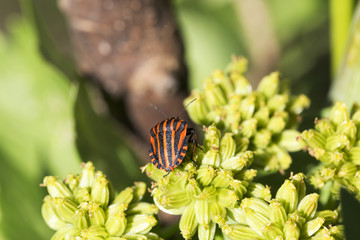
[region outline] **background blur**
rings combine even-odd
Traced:
[[[152,5],[146,5],[143,0],[129,6],[134,11],[119,13],[122,20],[114,21],[116,8],[130,1],[99,0],[87,2],[87,6],[75,3],[80,1],[63,0],[58,2],[51,0],[0,0],[0,239],[50,239],[52,232],[42,220],[40,209],[46,190],[38,186],[45,175],[64,177],[70,172],[78,173],[81,161],[93,161],[98,170],[102,170],[108,175],[117,191],[139,180],[148,181],[138,168],[148,162],[148,130],[164,117],[148,103],[158,106],[169,116],[177,115],[182,108],[182,100],[190,89],[201,86],[201,81],[214,70],[224,68],[233,54],[246,56],[249,60],[249,78],[255,87],[263,75],[278,69],[284,78],[289,80],[293,94],[306,93],[312,100],[311,110],[306,111],[301,129],[311,127],[314,117],[329,103],[328,94],[331,80],[335,75],[346,40],[354,3],[350,1],[343,1],[343,10],[340,24],[343,34],[337,34],[343,39],[333,39],[330,34],[330,20],[336,19],[336,13],[330,12],[330,1],[298,0],[241,1],[225,0],[186,0],[160,1]],[[294,154],[295,159],[291,171],[305,171],[314,163],[304,152]],[[276,187],[285,177],[275,174],[258,180]],[[107,32],[106,27],[113,23],[117,32]],[[334,51],[338,52],[332,65],[330,58]],[[149,16],[149,19],[140,19],[138,11],[141,7],[141,16]],[[154,17],[154,24],[144,24],[141,20],[151,22]],[[330,45],[334,40],[339,46]],[[98,9],[104,9],[110,12],[104,13]]]

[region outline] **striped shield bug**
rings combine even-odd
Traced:
[[[155,165],[159,169],[167,171],[168,173],[174,170],[178,166],[179,166],[185,157],[186,153],[188,149],[188,142],[193,142],[193,152],[195,151],[196,141],[196,137],[194,128],[188,128],[187,122],[183,120],[178,117],[171,117],[155,125],[150,131],[150,142],[149,155],[151,163]],[[188,104],[188,105],[192,102],[197,99],[195,99]]]

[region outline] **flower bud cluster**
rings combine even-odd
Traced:
[[[338,220],[338,215],[337,211],[324,210],[322,211],[317,211],[319,195],[315,193],[306,195],[305,194],[304,174],[299,173],[286,180],[277,192],[275,198],[270,200],[252,197],[243,199],[239,208],[231,209],[229,215],[232,221],[228,221],[229,223],[222,226],[222,232],[230,239],[262,239],[266,240],[305,239],[344,239],[343,225],[335,225]]]
[[[155,204],[163,211],[169,214],[176,215],[182,215],[179,226],[182,236],[186,239],[190,239],[197,232],[199,240],[213,239],[217,225],[221,229],[227,222],[229,213],[239,207],[239,203],[245,196],[252,197],[260,197],[264,199],[270,200],[271,194],[269,188],[261,184],[251,183],[256,174],[256,170],[247,168],[252,162],[254,154],[250,151],[246,151],[246,146],[245,142],[239,141],[237,143],[233,133],[225,133],[222,137],[220,132],[214,124],[205,129],[204,141],[204,145],[195,149],[192,160],[189,159],[191,155],[191,143],[184,162],[167,175],[165,171],[157,169],[153,164],[147,164],[143,169],[150,178],[155,181],[152,187],[152,194]]]
[[[332,185],[332,191],[335,196],[339,197],[339,191],[341,186],[345,186],[350,191],[354,193],[360,200],[360,109],[353,108],[350,115],[346,106],[343,102],[336,102],[331,109],[329,118],[315,119],[315,129],[304,130],[301,135],[301,140],[305,143],[310,154],[322,163],[320,168],[310,177],[310,182],[317,188],[321,188],[329,181]]]
[[[219,129],[234,133],[234,138],[247,139],[247,148],[255,152],[254,159],[254,165],[265,170],[283,170],[288,168],[292,162],[288,152],[300,150],[302,148],[296,137],[301,134],[295,130],[300,119],[299,114],[310,105],[310,101],[305,95],[293,96],[289,94],[289,89],[280,85],[278,72],[274,72],[269,75],[264,77],[255,91],[252,90],[252,87],[244,75],[247,68],[247,60],[236,56],[228,66],[225,71],[218,70],[213,72],[212,75],[204,80],[202,91],[196,89],[192,91],[190,96],[184,101],[185,105],[195,98],[198,99],[187,107],[188,112],[192,120],[197,123],[207,126],[214,122]]]
[[[42,186],[46,186],[49,194],[44,198],[44,202],[42,206],[42,215],[48,226],[56,232],[51,239],[54,240],[70,240],[93,239],[99,240],[104,239],[110,240],[131,239],[160,239],[157,235],[150,232],[153,226],[157,224],[157,220],[153,215],[158,213],[158,208],[154,204],[150,204],[145,202],[140,202],[146,191],[146,184],[142,182],[136,182],[135,186],[127,188],[115,196],[111,184],[107,179],[105,175],[100,171],[95,172],[95,169],[91,161],[83,165],[83,169],[81,174],[77,175],[70,174],[64,181],[60,181],[56,177],[50,176],[45,177]]]

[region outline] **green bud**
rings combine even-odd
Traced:
[[[82,173],[80,178],[79,187],[85,188],[90,187],[91,187],[95,178],[95,168],[91,161],[86,163],[82,165],[83,168]]]
[[[213,83],[211,79],[208,79],[207,81],[206,79],[203,88],[203,92],[207,104],[210,108],[217,107],[224,105],[227,103],[226,97],[223,91],[219,85],[214,83]]]
[[[243,76],[238,75],[234,74],[233,74],[229,77],[233,80],[235,87],[234,93],[237,95],[246,95],[251,93],[252,91],[252,87],[248,80]]]
[[[234,87],[232,81],[226,76],[225,75],[223,71],[219,70],[215,70],[214,72],[213,70],[212,77],[214,82],[220,85],[225,93],[226,97],[227,96],[233,93],[234,89]]]
[[[155,204],[152,204],[144,202],[136,202],[138,203],[131,204],[128,209],[127,211],[127,215],[144,214],[156,214],[158,213],[158,209]]]
[[[354,143],[356,139],[357,129],[357,128],[354,121],[350,120],[349,121],[345,121],[338,125],[337,128],[336,133],[340,135],[342,135],[342,134],[347,136],[351,143]]]
[[[301,138],[306,142],[309,147],[314,149],[314,148],[318,147],[319,148],[324,148],[325,146],[326,140],[324,136],[320,133],[312,129],[308,130],[306,130],[301,133]]]
[[[248,148],[249,143],[249,139],[247,138],[242,137],[238,135],[236,136],[234,136],[236,144],[236,151],[234,152],[238,153],[246,151]]]
[[[297,190],[293,183],[291,181],[287,180],[285,180],[285,181],[281,187],[278,190],[276,194],[276,200],[277,200],[282,203],[287,213],[289,213],[293,212],[296,208],[298,204],[298,195]]]
[[[257,212],[265,216],[267,216],[270,209],[269,208],[269,204],[263,200],[262,199],[254,198],[245,198],[241,200],[240,208],[244,209],[246,208],[250,208],[256,212]]]
[[[196,180],[203,186],[206,186],[210,184],[213,179],[216,175],[215,169],[210,166],[209,166],[202,164],[198,170],[197,171],[197,176]]]
[[[100,203],[101,207],[105,207],[108,205],[110,197],[109,181],[104,177],[100,177],[94,180],[93,186],[91,190],[91,200],[95,202]]]
[[[116,197],[113,202],[114,203],[123,203],[128,204],[133,200],[134,194],[134,189],[131,187],[127,187],[127,188],[120,192]]]
[[[299,200],[303,199],[306,194],[306,186],[304,180],[306,178],[305,174],[301,173],[298,173],[290,177],[292,183],[293,183],[297,190],[298,194],[298,198]]]
[[[253,93],[252,93],[248,95],[241,101],[240,110],[241,114],[241,118],[245,120],[248,119],[250,119],[255,111],[256,103],[256,95]]]
[[[285,238],[285,239],[292,240],[299,239],[300,235],[300,230],[297,225],[293,220],[288,220],[284,225],[283,231]]]
[[[307,195],[300,201],[300,202],[297,209],[298,209],[300,214],[307,219],[312,219],[314,216],[316,212],[318,203],[319,195],[315,193]]]
[[[80,230],[75,228],[71,225],[68,225],[62,228],[58,231],[52,236],[51,240],[56,240],[73,239],[79,239],[80,231]]]
[[[65,198],[72,198],[73,196],[71,192],[67,187],[67,186],[60,181],[56,179],[57,178],[52,176],[48,176],[44,178],[42,186],[46,186],[48,191],[49,195],[54,198],[56,197]]]
[[[253,118],[251,118],[242,122],[240,128],[240,134],[245,137],[248,138],[252,137],[256,132],[257,130],[257,120]]]
[[[210,222],[210,212],[209,205],[208,201],[204,200],[196,200],[195,203],[195,213],[196,219],[199,224],[205,226],[203,227],[207,228],[210,226],[208,226]]]
[[[204,142],[205,150],[208,150],[215,147],[215,148],[219,148],[220,144],[220,138],[221,134],[220,129],[219,131],[213,123],[212,125],[208,127],[205,131],[204,138]]]
[[[74,215],[75,220],[74,221],[74,226],[79,229],[84,229],[89,227],[89,223],[88,223],[86,211],[85,211],[81,209],[75,212],[75,217]]]
[[[104,227],[98,226],[89,226],[91,227],[81,230],[81,237],[84,239],[101,240],[107,237],[108,235]]]
[[[74,223],[74,216],[77,209],[77,207],[75,203],[71,200],[66,198],[55,197],[57,198],[52,198],[51,201],[52,206],[54,206],[55,210],[60,218],[67,222],[72,223]]]
[[[251,228],[243,225],[235,224],[229,224],[231,225],[226,225],[222,227],[222,230],[223,232],[228,238],[233,239],[258,239],[259,237],[258,233],[256,232]]]
[[[154,200],[156,204],[155,198],[157,200],[159,204],[156,205],[162,210],[164,209],[162,208],[169,209],[171,212],[171,209],[182,209],[187,206],[190,202],[191,200],[188,195],[184,190],[180,189],[176,190],[175,189],[171,191],[168,191],[163,194],[158,198],[154,196]]]
[[[345,121],[348,121],[350,118],[345,103],[338,101],[337,101],[332,108],[330,114],[330,118],[332,122],[336,125],[338,125]]]
[[[144,173],[145,172],[148,177],[153,180],[157,182],[164,177],[164,171],[161,170],[156,168],[152,163],[149,163],[147,164],[141,168],[142,173]]]
[[[73,192],[75,200],[79,203],[82,202],[86,202],[91,201],[91,196],[89,192],[89,188],[83,188],[79,187],[75,189],[74,190]]]
[[[230,63],[226,66],[226,73],[231,74],[235,74],[242,75],[246,72],[248,63],[248,61],[246,58],[238,56],[233,56]]]
[[[222,206],[226,208],[230,208],[234,207],[238,200],[239,200],[235,192],[235,191],[229,189],[223,188],[218,188],[217,191],[217,202]]]
[[[139,215],[128,216],[127,219],[127,223],[126,228],[124,233],[127,234],[127,233],[134,234],[145,234],[149,232],[152,228],[154,226],[158,223],[157,222],[156,218],[152,215],[143,214],[139,214]]]
[[[334,126],[329,119],[323,119],[317,120],[316,118],[315,123],[315,129],[325,136],[326,137],[333,135],[335,132],[335,128]]]
[[[147,188],[146,183],[142,182],[134,182],[133,190],[134,188],[133,194],[133,198],[131,202],[133,203],[138,201],[142,200],[143,197],[146,192]]]
[[[269,121],[270,111],[268,107],[264,106],[265,107],[261,107],[254,115],[254,119],[258,120],[257,121],[257,125],[260,127],[264,127],[267,126]]]
[[[211,202],[210,205],[209,209],[210,209],[211,220],[216,223],[220,222],[226,218],[227,211],[226,211],[225,207],[221,206],[220,204],[216,202]]]
[[[301,150],[303,146],[302,147],[301,141],[299,141],[297,140],[301,133],[296,130],[290,129],[286,129],[288,130],[284,130],[280,135],[278,145],[279,143],[279,146],[285,149],[290,152],[293,152]]]
[[[217,175],[212,182],[212,184],[214,187],[221,188],[227,188],[232,180],[233,180],[233,175],[232,171],[227,170],[219,170],[218,172],[217,170]]]
[[[262,232],[261,232],[264,227],[270,223],[270,221],[267,217],[267,216],[255,211],[250,208],[244,208],[243,210],[245,213],[247,224],[256,232],[260,235],[262,235]]]
[[[268,162],[265,168],[265,170],[278,170],[276,169],[284,170],[289,168],[292,162],[292,160],[290,154],[282,148],[275,144],[271,144],[268,148],[269,152],[269,156],[271,154],[273,155]]]
[[[247,188],[248,184],[246,181],[242,181],[234,179],[229,182],[230,188],[232,190],[234,190],[239,199],[242,199],[244,194],[247,192]]]
[[[79,177],[73,174],[68,174],[67,178],[64,181],[67,185],[70,190],[73,191],[74,191],[74,189],[78,186],[79,182]]]
[[[238,110],[232,113],[229,113],[227,114],[224,122],[225,122],[225,126],[227,126],[228,130],[230,130],[232,133],[237,134],[239,133],[242,127],[240,125],[241,121],[241,114]],[[215,123],[217,123],[216,120]]]
[[[49,195],[44,198],[44,202],[42,206],[41,212],[44,219],[46,223],[50,228],[54,230],[58,230],[62,228],[66,225],[66,222],[58,215],[53,206],[52,203],[51,197]]]
[[[343,164],[338,171],[337,175],[340,177],[345,177],[343,178],[349,179],[355,176],[356,172],[357,172],[358,168],[357,166],[350,162],[347,162]]]
[[[267,105],[267,107],[271,110],[269,111],[277,112],[284,111],[288,102],[288,95],[282,94],[278,94],[273,96],[268,100]],[[276,116],[276,113],[275,114]]]
[[[214,239],[215,232],[216,228],[216,224],[211,222],[208,227],[200,224],[198,227],[198,238],[202,240],[210,240]]]
[[[187,106],[187,111],[191,119],[195,122],[199,124],[206,124],[208,123],[207,118],[206,118],[209,111],[209,110],[206,105],[205,99],[199,91],[195,89],[191,93],[191,95],[184,100],[184,106]],[[196,97],[196,100],[189,105],[188,104],[195,99]]]
[[[288,214],[288,220],[291,220],[295,222],[300,229],[301,229],[304,224],[306,223],[306,219],[300,215],[299,211],[297,210],[296,210],[292,213]]]
[[[230,158],[224,161],[224,159],[220,166],[224,169],[229,170],[239,171],[248,166],[252,163],[253,156],[253,152],[251,151],[247,151],[242,153],[237,154],[237,156],[233,157]]]
[[[251,182],[253,179],[257,174],[257,170],[253,169],[248,169],[243,171],[242,171],[237,174],[236,174],[235,178],[237,179],[241,179],[248,182]]]
[[[337,239],[345,239],[344,232],[345,234],[344,230],[344,226],[342,225],[338,225],[336,226],[331,226],[329,229],[329,233]]]
[[[125,216],[124,212],[119,211],[108,216],[108,217],[105,224],[105,228],[109,235],[114,236],[121,236],[124,232],[127,224],[127,220]]]
[[[259,183],[255,183],[251,182],[247,188],[247,192],[246,195],[250,197],[258,198],[262,199],[266,201],[270,201],[271,197],[271,193],[270,188]]]
[[[91,202],[84,202],[80,204],[81,209],[86,210],[87,210],[89,214],[90,220],[91,225],[95,226],[96,225],[104,225],[106,216],[105,215],[104,210],[101,208],[99,203]]]
[[[334,152],[326,152],[319,158],[322,162],[330,164],[335,164],[337,166],[343,164],[344,160],[345,162],[345,157],[343,152],[336,151]]]
[[[283,239],[283,231],[279,227],[272,223],[271,223],[267,225],[262,229],[262,232],[266,239],[272,239],[276,240],[279,239]]]
[[[238,207],[234,208],[227,209],[227,216],[234,220],[238,223],[243,225],[247,225],[246,218],[244,210]]]
[[[279,72],[274,72],[264,77],[260,82],[258,86],[257,91],[261,92],[262,93],[268,98],[269,98],[275,95],[279,90]]]
[[[281,203],[278,201],[274,199],[270,201],[269,210],[269,217],[271,222],[274,223],[278,224],[278,226],[283,227],[287,219],[287,215],[285,210]]]
[[[292,99],[289,105],[289,110],[294,113],[296,114],[300,114],[304,111],[303,110],[310,107],[310,100],[306,95],[302,94],[300,95],[294,99]]]
[[[336,223],[338,219],[339,214],[338,214],[337,210],[332,211],[330,210],[324,210],[322,211],[317,211],[314,216],[314,218],[316,218],[320,217],[325,219],[325,223],[326,225],[334,223]]]
[[[318,231],[323,225],[326,219],[319,217],[315,219],[307,222],[305,224],[302,228],[301,231],[301,237],[305,238],[310,237]]]
[[[270,131],[265,129],[261,129],[255,133],[253,141],[254,145],[258,148],[266,148],[269,144],[271,141],[271,139],[272,135]]]
[[[183,238],[187,239],[191,239],[191,237],[195,234],[198,224],[198,222],[196,221],[194,204],[192,204],[188,206],[182,215],[180,220],[179,227]]]
[[[352,147],[349,152],[348,157],[351,162],[356,165],[360,165],[360,147]]]
[[[219,153],[222,160],[223,161],[230,158],[234,156],[236,148],[236,145],[231,133],[225,133],[220,142],[220,149]]]
[[[326,143],[325,148],[330,151],[340,150],[344,148],[349,149],[350,147],[350,141],[346,135],[332,135],[334,136],[330,136],[326,139]]]
[[[282,117],[278,116],[274,115],[276,116],[271,117],[268,123],[267,128],[269,130],[273,133],[279,133],[283,131],[286,125],[286,123],[285,121]]]

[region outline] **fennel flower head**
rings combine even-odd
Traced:
[[[291,95],[289,89],[285,84],[281,84],[279,80],[279,72],[274,72],[263,78],[255,91],[245,76],[247,68],[247,59],[240,57],[234,57],[231,63],[227,66],[225,71],[219,70],[214,71],[211,75],[203,81],[202,90],[196,89],[192,91],[190,96],[183,102],[186,106],[192,99],[196,98],[197,100],[188,106],[187,110],[191,119],[196,123],[207,126],[213,122],[220,129],[234,134],[234,138],[247,141],[247,149],[254,151],[254,161],[253,166],[266,171],[286,170],[290,165],[292,160],[288,152],[297,151],[303,147],[295,140],[300,133],[295,130],[300,119],[300,113],[310,105],[310,100],[304,95],[295,96]]]
[[[45,177],[42,186],[46,186],[49,194],[44,199],[42,207],[42,215],[48,226],[56,232],[51,239],[54,240],[69,240],[94,239],[98,240],[151,239],[161,239],[155,234],[150,232],[153,226],[157,224],[157,220],[153,215],[158,213],[158,209],[155,205],[140,201],[146,191],[146,184],[142,182],[136,182],[135,186],[127,188],[115,195],[111,184],[104,174],[100,171],[96,171],[92,163],[83,164],[83,169],[81,174],[77,175],[70,174],[64,181],[60,181],[56,177],[50,176]]]
[[[189,149],[183,162],[168,175],[166,171],[157,169],[154,165],[150,163],[143,167],[143,171],[153,180],[155,181],[152,186],[152,194],[155,204],[163,211],[169,214],[182,216],[179,224],[180,232],[185,239],[190,239],[197,232],[199,239],[213,239],[217,228],[221,233],[222,226],[226,226],[231,210],[239,207],[239,201],[245,197],[258,197],[269,200],[271,196],[269,188],[257,183],[252,183],[252,179],[256,176],[256,170],[247,168],[252,162],[254,154],[250,151],[245,151],[248,142],[239,139],[235,139],[233,133],[226,133],[222,136],[220,130],[214,125],[204,128],[205,132],[204,137],[204,145],[196,148],[193,154],[191,150],[191,142]]]
[[[317,188],[322,188],[327,184],[331,189],[333,194],[338,198],[341,186],[346,187],[349,191],[353,193],[360,199],[360,109],[355,105],[349,114],[346,104],[339,101],[331,108],[329,118],[315,119],[315,128],[303,131],[301,135],[301,140],[305,143],[308,150],[311,155],[321,162],[319,168],[314,172],[310,178],[310,182]]]

